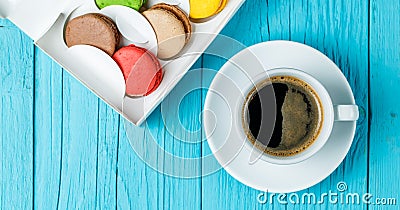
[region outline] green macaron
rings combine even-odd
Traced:
[[[114,5],[118,5],[125,6],[129,7],[138,11],[146,2],[146,0],[96,0],[96,3],[99,8],[102,9],[108,6]]]

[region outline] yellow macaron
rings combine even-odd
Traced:
[[[217,14],[222,11],[225,7],[227,3],[227,0],[190,0],[190,18],[197,19],[209,18],[210,17]]]

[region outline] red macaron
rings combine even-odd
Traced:
[[[156,90],[159,86],[162,80],[163,74],[161,66],[158,60],[152,53],[147,50],[143,48],[138,47],[134,45],[129,45],[118,50],[112,57],[119,66],[123,74],[125,80],[126,86],[126,95],[131,97],[135,97],[146,96],[150,94]]]

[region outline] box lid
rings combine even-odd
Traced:
[[[12,22],[34,40],[38,40],[52,25],[56,20],[67,3],[71,1],[59,0],[34,0],[36,1],[28,0],[0,0],[0,17],[9,19]]]

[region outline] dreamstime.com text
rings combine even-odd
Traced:
[[[261,204],[272,204],[276,203],[284,205],[291,204],[310,204],[314,205],[319,204],[333,204],[358,205],[362,204],[373,205],[397,206],[397,198],[377,197],[370,193],[366,193],[362,194],[359,193],[347,192],[347,184],[344,182],[338,182],[336,191],[329,190],[329,192],[321,193],[319,196],[314,193],[280,193],[282,194],[264,192],[257,194],[257,201]]]

